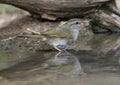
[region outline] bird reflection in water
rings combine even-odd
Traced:
[[[84,75],[84,73],[81,66],[80,62],[77,57],[66,51],[62,51],[58,53],[53,57],[49,60],[49,65],[51,65],[51,66],[59,68],[60,73],[65,74],[63,75],[67,75],[71,74],[77,76],[81,76],[83,73]]]

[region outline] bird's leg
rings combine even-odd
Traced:
[[[55,55],[55,57],[61,54],[63,52],[61,51],[59,52]]]
[[[54,47],[54,48],[60,52],[63,50],[60,50],[57,46],[56,44]]]

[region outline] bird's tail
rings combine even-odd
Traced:
[[[41,38],[39,39],[47,38],[45,36],[41,35],[20,35],[16,37],[20,37],[23,38],[21,37],[26,38]]]

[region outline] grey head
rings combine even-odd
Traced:
[[[72,36],[72,38],[73,42],[77,40],[78,38],[79,32],[81,28],[80,22],[78,21],[74,21],[72,24],[71,22],[70,29]]]

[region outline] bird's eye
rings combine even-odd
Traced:
[[[77,21],[75,24],[79,24]]]

